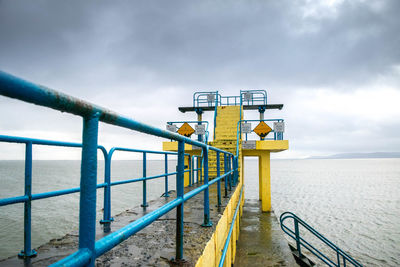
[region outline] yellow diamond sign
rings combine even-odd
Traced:
[[[189,124],[185,122],[178,130],[177,132],[182,135],[188,137],[190,137],[195,131]]]
[[[258,135],[263,138],[268,135],[268,133],[272,131],[272,129],[263,121],[261,121],[254,129],[253,131]]]

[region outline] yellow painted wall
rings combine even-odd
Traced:
[[[240,197],[240,191],[244,183],[240,182],[233,193],[229,202],[224,211],[222,216],[218,222],[216,226],[215,231],[211,238],[204,249],[202,255],[198,260],[195,266],[198,267],[207,267],[218,266],[222,253],[223,248],[230,228],[231,223],[238,201]],[[240,204],[239,211],[232,234],[225,260],[224,266],[229,267],[233,264],[235,260],[236,250],[236,242],[239,237],[239,220],[242,215],[242,211],[244,202],[244,191],[243,193],[242,200]]]

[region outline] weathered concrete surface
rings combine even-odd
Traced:
[[[96,261],[96,266],[168,266],[175,265],[170,261],[175,255],[175,250],[176,212],[173,210],[150,225],[100,257]],[[186,261],[185,266],[194,266],[203,251],[206,244],[211,237],[215,229],[215,226],[222,214],[229,198],[222,198],[222,208],[218,212],[217,203],[217,184],[210,186],[210,218],[214,226],[205,228],[200,226],[203,222],[203,192],[184,203],[184,257]],[[0,262],[0,266],[47,266],[69,255],[78,249],[78,230],[58,239],[54,239],[47,243],[37,248],[38,256],[26,261],[13,257]],[[112,224],[112,231],[116,231],[124,226],[161,206],[171,200],[175,198],[175,194],[171,192],[171,197],[167,198],[162,197],[156,200],[149,201],[149,206],[145,210],[138,206],[113,217],[115,220]],[[97,235],[96,240],[104,236],[99,224],[96,230]],[[224,195],[224,183],[221,183],[222,195]],[[185,192],[194,188],[185,188]],[[235,188],[231,188],[233,193]]]
[[[234,265],[239,267],[244,266],[298,266],[295,261],[290,251],[290,249],[281,229],[280,228],[278,220],[273,212],[261,213],[260,201],[246,199],[243,209],[243,214],[240,226],[240,234],[237,246],[236,260]]]

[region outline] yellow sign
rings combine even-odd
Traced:
[[[188,137],[190,137],[195,131],[189,124],[185,122],[178,130],[177,132],[182,135]]]
[[[263,138],[268,135],[268,133],[272,131],[272,129],[263,121],[261,121],[254,129],[253,131],[258,135]]]

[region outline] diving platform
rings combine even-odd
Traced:
[[[243,105],[243,110],[257,110],[261,109],[265,110],[276,109],[280,110],[282,109],[284,105],[282,104],[268,104],[266,105]],[[179,107],[178,110],[183,113],[188,112],[199,112],[199,110],[204,111],[214,111],[216,107],[212,106],[203,106],[201,107]]]
[[[50,263],[54,266],[118,266],[125,265],[186,266],[207,267],[211,266],[230,267],[234,264],[241,265],[236,251],[245,251],[237,240],[241,237],[240,229],[257,227],[254,217],[262,219],[271,212],[270,153],[280,152],[289,148],[289,142],[283,138],[284,130],[284,119],[264,119],[265,110],[274,108],[281,109],[283,105],[268,105],[266,90],[241,90],[239,96],[223,96],[217,92],[198,92],[193,95],[193,109],[197,114],[197,121],[167,122],[167,129],[163,130],[137,121],[104,108],[48,88],[21,79],[0,71],[0,95],[82,117],[82,142],[77,143],[0,135],[0,142],[17,143],[25,146],[25,172],[24,195],[0,198],[0,207],[20,203],[24,205],[24,240],[23,249],[18,255],[0,262],[3,266],[46,266]],[[32,192],[32,171],[34,148],[39,145],[65,147],[74,147],[81,150],[81,170],[79,187],[39,193]],[[36,249],[32,249],[32,202],[79,192],[79,228],[69,235],[52,241]],[[157,151],[117,146],[107,149],[97,142],[101,123],[127,129],[133,134],[140,132],[152,137],[164,137],[163,151]],[[142,159],[141,178],[126,178],[116,181],[112,179],[113,155],[119,151],[138,153]],[[132,203],[133,208],[113,217],[111,188],[135,183],[141,184],[142,203]],[[244,177],[244,160],[245,156],[259,156],[259,193],[260,207],[245,206],[245,181],[254,177]],[[164,194],[156,200],[147,199],[148,181],[161,178],[164,182]],[[148,155],[154,154],[162,158],[165,167],[156,175],[148,176]],[[214,112],[214,124],[212,138],[208,130],[208,122],[202,121],[202,112],[210,107]],[[261,115],[259,120],[244,119],[245,109],[257,109]],[[268,227],[260,230],[259,235],[271,236],[268,244],[277,242],[276,237]],[[104,164],[104,179],[99,179],[98,164]],[[254,246],[253,241],[244,233],[243,238],[249,247]],[[103,192],[104,200],[98,207],[97,194]],[[172,186],[167,182],[173,176],[176,182]],[[176,167],[167,169],[170,162],[176,162]],[[97,210],[102,212],[102,218],[97,218]],[[98,153],[104,160],[98,161]],[[274,253],[274,249],[265,253]]]

